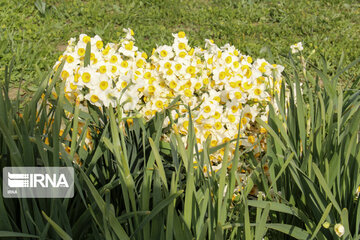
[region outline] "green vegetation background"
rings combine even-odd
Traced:
[[[118,0],[89,0],[85,1],[75,0],[0,0],[0,76],[2,76],[6,65],[15,55],[15,67],[12,78],[17,87],[18,80],[23,80],[23,88],[27,91],[35,90],[40,80],[39,75],[46,70],[52,67],[58,57],[64,50],[68,39],[75,37],[82,33],[86,33],[90,35],[98,34],[104,39],[105,43],[118,40],[123,28],[131,28],[135,31],[136,43],[141,49],[151,53],[152,48],[164,44],[171,44],[172,38],[171,33],[185,30],[192,46],[203,46],[205,38],[213,39],[219,46],[229,42],[234,45],[244,53],[251,55],[255,58],[266,57],[266,46],[276,55],[287,54],[289,50],[289,46],[299,41],[304,41],[306,56],[315,48],[327,59],[329,71],[333,71],[342,53],[345,53],[345,64],[350,62],[360,55],[360,1],[330,1],[326,0],[318,1],[296,1],[290,0],[264,1],[241,0],[237,1],[223,0],[213,1],[201,0],[197,1],[181,0],[138,0],[132,1]],[[351,81],[360,73],[360,69],[354,69],[342,76],[344,81]],[[318,59],[312,59],[315,65]]]

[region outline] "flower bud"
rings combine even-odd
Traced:
[[[341,224],[336,224],[334,227],[335,233],[340,237],[344,235],[345,231],[345,229],[343,225]]]
[[[323,225],[324,228],[327,229],[330,227],[330,223],[328,222],[324,222]]]

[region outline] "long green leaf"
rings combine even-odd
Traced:
[[[49,217],[48,217],[44,211],[42,211],[42,213],[45,218],[50,224],[62,239],[67,240],[72,240],[72,239],[60,226]]]
[[[277,224],[273,223],[275,224],[266,224],[266,227],[282,232],[290,236],[300,240],[306,240],[311,238],[311,234],[310,234],[303,229],[300,228],[292,225],[284,224]]]
[[[311,240],[318,236],[317,235],[322,226],[323,222],[324,223],[330,212],[332,207],[332,203],[329,203],[329,204],[325,210],[320,220],[319,221],[319,222],[314,231],[312,234],[312,236],[310,240]]]
[[[267,230],[266,228],[266,224],[268,217],[270,208],[270,204],[268,203],[267,203],[265,208],[261,216],[261,218],[260,223],[256,226],[255,231],[255,239],[262,239],[265,234]]]
[[[175,199],[179,196],[185,191],[181,190],[176,193],[172,194],[168,197],[157,204],[155,208],[152,210],[150,214],[146,216],[135,231],[130,237],[131,238],[135,236],[143,227],[155,217],[165,208],[170,204],[172,203],[174,199]]]
[[[314,172],[318,179],[321,186],[325,192],[327,197],[328,197],[334,206],[336,210],[337,210],[340,215],[341,213],[341,209],[330,189],[321,173],[319,169],[315,163],[313,163],[313,168]]]
[[[80,174],[88,187],[95,201],[103,215],[105,215],[105,203],[94,186],[86,175],[81,168],[80,170],[79,168]],[[114,212],[110,212],[109,215],[109,222],[116,235],[121,239],[129,239],[129,238],[124,230],[116,218],[114,214]]]
[[[34,238],[39,239],[40,237],[35,235],[23,233],[16,232],[4,231],[0,231],[0,238],[9,238],[13,237],[24,238]]]

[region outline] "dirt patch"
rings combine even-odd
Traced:
[[[68,45],[58,45],[56,48],[58,51],[63,52],[66,50],[67,46]]]
[[[21,98],[25,96],[26,92],[22,89],[20,89],[20,92],[19,89],[17,88],[10,88],[8,92],[8,97],[9,95],[10,100],[16,100],[18,94],[18,90],[19,92],[19,96]]]

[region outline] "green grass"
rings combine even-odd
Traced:
[[[63,51],[68,39],[81,33],[98,34],[106,41],[117,41],[124,28],[131,27],[135,32],[138,46],[149,53],[155,45],[169,44],[172,40],[171,33],[182,30],[187,33],[191,44],[195,46],[203,46],[205,37],[214,39],[218,45],[228,43],[233,44],[243,52],[257,58],[266,56],[265,46],[278,55],[288,54],[289,46],[301,40],[305,43],[305,56],[315,49],[326,58],[330,72],[335,72],[337,62],[343,51],[345,55],[345,64],[350,62],[360,55],[360,42],[358,37],[360,33],[360,4],[355,1],[293,1],[289,0],[271,1],[255,1],[251,0],[233,1],[179,1],[171,0],[159,1],[140,0],[132,1],[97,0],[83,1],[57,1],[53,0],[47,1],[44,10],[33,3],[43,1],[11,0],[0,0],[0,72],[2,76],[5,67],[14,56],[15,60],[12,82],[24,81],[24,90],[34,90],[40,81],[41,72],[52,67],[57,58]],[[353,81],[355,76],[360,73],[359,69],[353,69],[342,77],[343,82]],[[320,64],[316,58],[312,58],[314,65]]]

